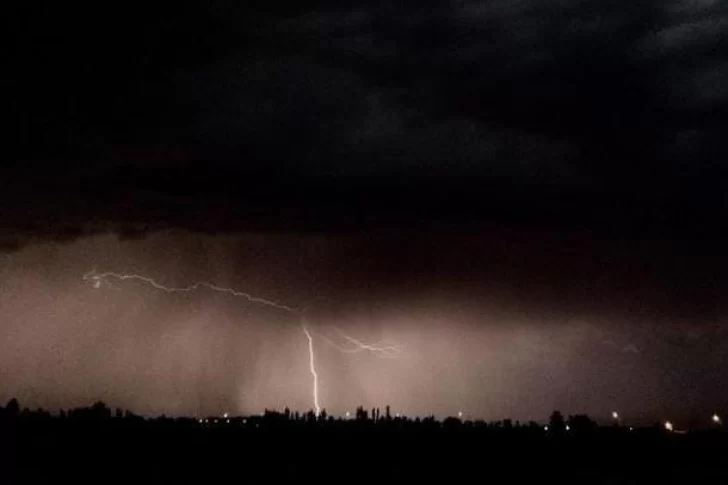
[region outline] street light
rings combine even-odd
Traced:
[[[672,432],[674,428],[672,423],[670,421],[666,421],[664,425],[665,429],[668,431]]]
[[[717,414],[713,414],[712,419],[713,423],[719,425],[722,423],[721,419]]]
[[[615,411],[612,412],[612,417],[614,420],[618,420],[619,418],[619,414]]]

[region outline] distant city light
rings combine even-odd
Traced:
[[[716,414],[715,413],[712,417],[712,421],[716,424],[720,424],[721,422],[721,418]]]
[[[613,411],[612,414],[612,418],[616,420],[617,419],[619,419],[619,414],[615,411]]]
[[[242,422],[244,425],[247,424],[247,419],[244,418],[242,421]]]
[[[673,431],[674,428],[672,423],[670,421],[666,421],[664,425],[665,429],[668,431]]]
[[[567,424],[565,428],[567,430],[565,431],[570,431],[570,426]]]
[[[198,422],[201,424],[203,423],[203,419],[201,418],[197,420],[199,421]]]
[[[635,429],[633,427],[629,427],[629,431],[633,431]]]
[[[230,423],[230,419],[227,419],[226,422],[228,425]]]
[[[545,430],[543,431],[547,431],[549,430],[549,426],[547,425],[545,425],[543,429]]]
[[[463,417],[463,412],[461,411],[458,412],[458,417],[461,418]]]
[[[229,415],[226,411],[223,415],[223,418],[228,418]]]
[[[349,411],[346,411],[345,415],[347,419],[349,419],[351,415]]]

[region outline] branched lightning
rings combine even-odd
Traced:
[[[257,303],[283,310],[293,314],[299,314],[293,308],[276,302],[251,295],[247,293],[238,291],[232,288],[222,287],[206,282],[196,282],[191,285],[184,287],[169,287],[161,284],[151,278],[135,274],[125,274],[110,272],[98,273],[94,269],[83,276],[84,281],[92,281],[94,288],[100,288],[103,283],[108,283],[107,278],[114,278],[122,281],[127,280],[137,280],[148,284],[155,288],[168,293],[189,293],[204,288],[217,292],[225,293],[237,297],[242,297],[253,303]]]
[[[301,328],[307,339],[309,358],[309,371],[312,377],[312,397],[316,415],[320,415],[321,409],[319,401],[318,376],[315,365],[315,357],[313,337],[307,326],[303,312],[296,310],[292,307],[270,300],[259,297],[227,287],[223,287],[207,282],[196,282],[188,286],[180,287],[173,287],[164,285],[151,278],[142,275],[111,272],[98,272],[94,269],[83,275],[83,280],[91,282],[93,287],[99,289],[104,285],[113,287],[108,279],[115,279],[120,281],[135,280],[149,285],[154,288],[167,293],[189,293],[204,289],[243,298],[250,302],[282,310],[290,314],[301,318]],[[346,347],[342,346],[320,333],[316,333],[320,339],[344,353],[351,354],[366,351],[375,353],[384,358],[393,358],[401,351],[400,347],[394,345],[381,343],[373,344],[366,344],[346,334],[337,327],[336,332],[353,347]]]
[[[365,343],[346,334],[338,328],[336,328],[337,333],[348,342],[354,345],[359,349],[378,353],[383,357],[393,358],[403,350],[400,346],[392,345],[386,342],[382,342],[371,344]]]
[[[340,345],[323,334],[317,332],[318,337],[326,343],[343,353],[354,354],[364,352],[369,352],[377,354],[380,358],[396,358],[398,354],[402,351],[401,347],[390,344],[386,342],[380,342],[372,344],[365,343],[348,335],[336,327],[335,330],[344,340],[353,345],[353,347],[347,347]]]

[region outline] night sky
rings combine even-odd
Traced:
[[[24,405],[54,409],[98,401],[148,414],[206,414],[259,412],[264,408],[312,408],[311,384],[302,314],[313,335],[321,405],[334,414],[390,404],[394,413],[544,420],[553,409],[607,419],[614,409],[627,419],[689,421],[728,409],[728,254],[727,156],[728,104],[728,7],[715,0],[639,0],[346,1],[226,1],[137,8],[117,1],[82,10],[65,4],[16,3],[6,9],[9,38],[2,62],[3,150],[0,184],[0,402],[16,395]],[[200,280],[294,307],[294,314],[205,288],[169,294],[139,280],[108,279],[97,285],[82,276],[90,271],[143,275],[169,287],[187,287]],[[329,343],[347,344],[345,337],[399,347],[395,356],[368,351],[345,354]]]

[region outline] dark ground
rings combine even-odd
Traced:
[[[2,483],[228,483],[328,482],[345,483],[568,483],[606,484],[659,483],[728,483],[728,433],[715,429],[677,434],[654,428],[607,427],[547,432],[534,424],[509,427],[504,423],[463,423],[450,417],[445,423],[397,419],[336,421],[283,420],[274,416],[243,418],[203,423],[190,419],[165,419],[145,420],[134,416],[122,418],[24,416],[2,420]]]

